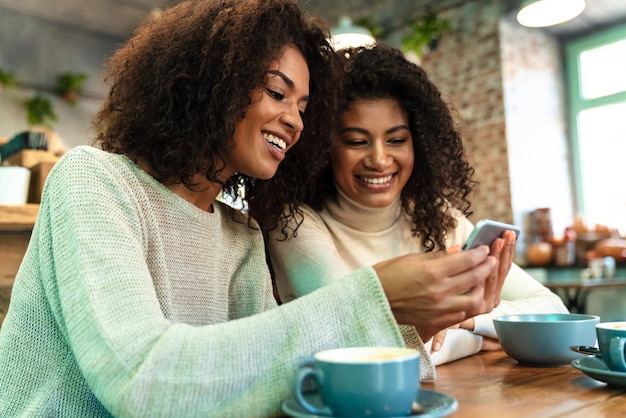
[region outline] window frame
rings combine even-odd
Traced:
[[[584,196],[581,150],[578,124],[579,114],[583,111],[607,105],[626,103],[626,91],[591,99],[586,99],[582,97],[580,70],[580,56],[584,51],[603,46],[618,41],[626,39],[626,26],[620,26],[587,36],[566,42],[564,46],[568,98],[569,118],[568,122],[571,140],[571,151],[573,180],[576,210],[578,214],[586,215],[585,194]]]

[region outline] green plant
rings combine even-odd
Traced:
[[[60,96],[67,102],[71,104],[76,104],[78,100],[78,96],[82,91],[84,83],[87,79],[87,74],[83,73],[63,73],[58,75],[55,91]]]
[[[433,12],[429,12],[417,20],[413,20],[408,23],[411,29],[411,34],[406,37],[402,40],[402,48],[405,52],[412,51],[418,56],[422,56],[426,50],[434,50],[437,46],[439,41],[443,34],[451,29],[451,25],[449,20],[441,17]]]
[[[39,95],[36,95],[24,102],[24,106],[26,111],[27,121],[30,126],[37,125],[47,126],[50,127],[52,122],[56,121],[57,117],[53,110],[52,104],[50,100]]]
[[[3,86],[7,88],[12,87],[13,87],[17,84],[17,80],[15,75],[14,72],[0,68],[0,86]]]
[[[364,27],[369,30],[374,38],[380,37],[383,33],[383,29],[380,25],[375,22],[373,18],[369,16],[366,16],[359,19],[355,22],[356,25]]]

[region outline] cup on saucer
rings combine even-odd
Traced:
[[[605,322],[596,324],[596,332],[599,348],[602,355],[602,359],[610,370],[618,372],[626,372],[625,345],[626,347],[626,321],[618,321],[616,322]]]
[[[312,367],[303,367],[298,371],[294,391],[297,402],[305,410],[313,414],[337,417],[358,417],[362,416],[387,417],[408,416],[411,412],[412,405],[420,389],[419,364],[419,353],[412,349],[393,347],[351,347],[321,351],[313,355],[314,363]],[[305,384],[310,380],[314,380],[323,406],[314,405],[310,403],[304,391]]]

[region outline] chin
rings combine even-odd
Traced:
[[[257,173],[259,174],[254,177],[261,180],[268,180],[274,177],[277,171],[277,169],[273,169],[275,170],[266,171],[262,173]]]

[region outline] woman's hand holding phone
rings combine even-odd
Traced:
[[[473,248],[479,245],[489,245],[490,249],[490,255],[496,259],[497,263],[492,272],[485,282],[484,299],[484,313],[490,312],[499,305],[501,296],[501,291],[514,259],[516,239],[519,233],[519,228],[513,225],[498,223],[489,220],[487,228],[484,223],[478,223],[477,228],[481,227],[468,240],[463,248],[464,251],[471,247]],[[433,351],[439,351],[444,342],[447,329],[444,329],[434,335],[432,345]],[[474,331],[474,320],[471,316],[462,322],[449,328],[461,328]],[[496,233],[500,235],[492,241],[477,243],[486,239]],[[454,247],[448,250],[448,253],[453,253],[458,251],[458,247]],[[482,228],[490,229],[485,233],[479,233]]]
[[[488,279],[485,284],[485,309],[488,313],[500,304],[500,296],[504,281],[511,267],[515,254],[515,243],[521,229],[515,225],[499,222],[487,219],[483,219],[477,223],[474,229],[463,246],[463,250],[467,250],[482,245],[488,245],[490,248],[490,255],[495,257],[498,263],[493,273]]]
[[[490,256],[486,246],[469,251],[449,253],[443,251],[418,254],[408,254],[392,259],[380,262],[373,266],[378,276],[393,313],[398,323],[414,325],[423,341],[427,341],[434,335],[441,330],[459,323],[465,319],[485,312],[485,282],[493,275],[498,260]]]
[[[504,282],[513,262],[515,251],[516,233],[511,230],[507,230],[502,233],[502,236],[494,240],[490,247],[490,255],[496,257],[497,264],[490,278],[487,279],[485,286],[485,311],[489,312],[500,304],[501,296],[501,292]]]

